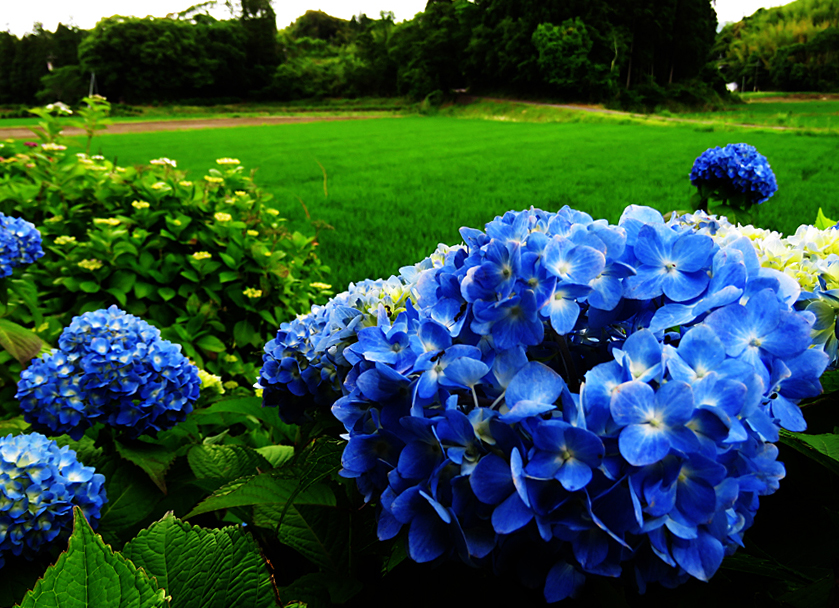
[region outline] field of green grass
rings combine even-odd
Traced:
[[[163,156],[178,160],[178,167],[190,170],[191,179],[200,179],[219,156],[238,157],[247,168],[257,168],[257,183],[276,195],[276,207],[295,225],[304,220],[303,202],[313,218],[326,221],[336,229],[321,234],[320,254],[331,267],[334,287],[342,290],[349,281],[386,276],[425,257],[439,243],[459,243],[458,227],[479,226],[507,210],[534,206],[552,211],[566,204],[614,222],[627,204],[650,205],[664,211],[685,207],[693,190],[687,178],[695,157],[709,147],[741,142],[753,144],[769,159],[779,181],[779,193],[761,207],[758,223],[789,234],[800,224],[813,222],[820,205],[829,217],[839,217],[839,136],[800,136],[789,132],[720,130],[683,124],[649,125],[613,122],[539,123],[415,116],[372,120],[100,136],[93,147],[124,166]],[[328,175],[326,195],[321,164]]]
[[[757,99],[731,107],[723,111],[691,114],[678,114],[680,118],[717,121],[735,124],[759,125],[797,129],[808,129],[827,130],[839,134],[839,100],[827,99],[774,101],[774,100],[761,101]]]

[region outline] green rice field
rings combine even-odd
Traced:
[[[768,101],[753,100],[747,103],[731,107],[723,111],[697,114],[679,114],[680,117],[736,124],[758,125],[796,129],[815,129],[839,132],[839,100],[825,98],[812,100]]]
[[[552,211],[566,204],[614,222],[627,204],[651,205],[662,211],[685,208],[692,191],[688,177],[694,158],[707,148],[746,141],[767,157],[778,178],[779,192],[760,208],[759,225],[789,233],[802,223],[812,223],[820,205],[829,217],[839,217],[839,137],[802,135],[761,130],[718,130],[702,126],[670,123],[663,125],[611,122],[534,123],[499,120],[460,119],[450,116],[414,116],[368,120],[100,136],[94,143],[101,153],[125,166],[164,156],[177,160],[179,168],[187,169],[191,179],[199,179],[223,156],[239,158],[246,167],[257,169],[257,183],[276,196],[276,206],[293,226],[303,226],[304,204],[313,219],[321,219],[335,228],[320,234],[320,255],[331,267],[334,287],[340,291],[350,281],[387,276],[425,257],[439,243],[460,243],[458,230],[462,225],[478,227],[507,210],[533,206]]]

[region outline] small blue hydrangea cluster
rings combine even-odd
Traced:
[[[719,197],[727,199],[736,194],[745,195],[750,204],[761,204],[774,195],[778,188],[775,176],[766,158],[757,151],[755,147],[744,143],[729,144],[722,148],[716,147],[708,149],[696,159],[690,174],[690,182],[695,186],[719,193]]]
[[[813,315],[793,309],[801,287],[784,273],[762,267],[747,236],[721,244],[648,208],[630,206],[616,226],[574,210],[509,212],[486,225],[485,231],[461,229],[465,246],[452,248],[403,272],[400,305],[391,308],[349,293],[284,328],[266,348],[260,384],[274,395],[265,403],[288,407],[283,395],[320,394],[306,376],[306,363],[331,361],[329,388],[341,387],[330,409],[346,430],[342,475],[354,479],[366,500],[378,503],[378,537],[385,540],[405,532],[410,556],[418,563],[453,558],[537,577],[550,603],[574,595],[589,575],[617,577],[629,566],[642,591],[650,581],[672,587],[692,577],[706,581],[738,546],[757,512],[759,497],[775,492],[784,473],[775,445],[781,427],[798,432],[806,427],[797,401],[818,394],[828,355],[810,347]]]
[[[112,306],[108,309],[89,312],[74,318],[58,339],[59,347],[33,361],[21,374],[17,395],[26,420],[38,430],[59,434],[65,433],[78,440],[88,428],[97,422],[102,422],[133,437],[169,429],[186,417],[199,395],[200,380],[197,368],[182,355],[179,346],[161,338],[159,330],[140,319]]]
[[[44,547],[69,536],[73,523],[73,507],[79,506],[93,527],[97,526],[101,507],[107,502],[103,475],[95,473],[94,468],[84,466],[77,460],[75,452],[66,447],[59,448],[56,442],[36,433],[26,435],[10,436],[0,439],[0,569],[5,564],[4,556],[22,556],[30,560]]]
[[[14,267],[30,264],[44,255],[41,244],[41,237],[40,233],[33,224],[21,218],[9,217],[0,212],[0,278],[11,275]]]

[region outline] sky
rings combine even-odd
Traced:
[[[47,31],[54,31],[59,22],[85,29],[91,29],[101,17],[116,15],[165,17],[169,13],[178,13],[202,0],[0,0],[0,31],[7,30],[19,37],[32,31],[34,22],[41,22]],[[377,18],[381,11],[392,11],[397,22],[413,18],[416,13],[424,10],[427,0],[273,0],[278,28],[282,29],[308,10],[321,10],[333,16],[348,19],[363,12],[370,18]],[[737,21],[762,7],[767,8],[786,4],[790,1],[756,0],[716,0],[716,8],[720,25],[730,21]],[[229,18],[229,14],[220,0],[220,7],[210,13],[219,18]]]

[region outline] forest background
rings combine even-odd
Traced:
[[[242,101],[280,101],[329,97],[400,96],[439,103],[455,90],[469,89],[472,93],[597,103],[638,110],[718,107],[727,96],[726,83],[736,82],[740,90],[835,91],[839,88],[839,0],[800,0],[778,8],[764,9],[718,31],[712,0],[429,0],[423,13],[396,24],[391,12],[372,18],[362,14],[348,21],[310,10],[284,30],[278,30],[271,0],[243,0],[235,2],[232,19],[218,20],[207,12],[209,3],[197,5],[170,18],[105,17],[91,31],[60,25],[53,33],[38,27],[23,37],[0,31],[0,103],[4,106],[61,100],[73,104],[90,91],[91,75],[96,74],[96,91],[116,102],[136,104],[179,102],[206,104]]]

